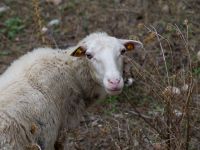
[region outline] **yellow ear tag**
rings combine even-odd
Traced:
[[[134,44],[130,43],[127,43],[126,45],[126,49],[129,50],[133,50],[134,48]]]
[[[83,53],[82,49],[80,48],[78,48],[75,53],[75,56],[81,56]]]
[[[76,49],[71,55],[76,57],[80,57],[84,55],[85,54],[85,50],[82,48],[80,47]]]

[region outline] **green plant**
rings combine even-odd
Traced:
[[[198,68],[194,68],[193,71],[194,75],[200,75],[200,67],[196,67]]]
[[[106,104],[109,108],[107,111],[105,108],[105,113],[107,114],[111,114],[117,111],[116,105],[119,99],[119,97],[117,96],[110,96],[105,99],[99,101],[99,103],[104,104]]]
[[[0,33],[4,34],[5,35],[10,39],[14,39],[18,33],[19,33],[23,30],[25,26],[20,18],[16,17],[11,18],[7,19],[4,23],[4,28],[0,29]]]
[[[11,54],[11,51],[0,51],[0,56],[6,56]]]

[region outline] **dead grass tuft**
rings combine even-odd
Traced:
[[[146,27],[151,35],[154,35],[161,50],[154,51],[153,53],[147,52],[150,50],[145,50],[146,52],[145,60],[141,66],[130,58],[130,63],[132,64],[132,68],[131,72],[138,83],[137,88],[141,89],[136,91],[144,94],[144,97],[150,101],[152,101],[148,103],[157,103],[157,107],[161,110],[157,113],[154,112],[152,115],[148,115],[149,112],[153,111],[151,105],[145,113],[138,110],[137,106],[133,99],[134,99],[135,90],[130,90],[124,93],[128,101],[133,108],[135,112],[144,123],[146,123],[151,130],[154,131],[154,134],[159,135],[159,139],[156,140],[155,146],[164,145],[165,149],[170,150],[174,149],[179,150],[188,150],[191,146],[191,141],[195,136],[194,129],[198,127],[197,124],[200,125],[193,119],[198,113],[199,115],[199,110],[197,106],[197,101],[194,100],[198,95],[198,80],[193,71],[195,64],[191,58],[191,53],[189,45],[188,36],[188,24],[185,24],[185,32],[180,30],[177,25],[172,26],[176,33],[182,41],[179,45],[183,45],[183,49],[179,50],[184,54],[178,58],[173,56],[177,54],[173,44],[178,41],[171,41],[163,36],[159,34],[153,26]],[[152,139],[152,137],[148,137],[148,139]]]

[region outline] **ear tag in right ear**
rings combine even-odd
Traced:
[[[76,57],[80,57],[85,55],[85,51],[82,47],[78,47],[71,55]]]
[[[75,52],[76,57],[77,56],[81,56],[83,54],[83,50],[80,48],[78,48]]]

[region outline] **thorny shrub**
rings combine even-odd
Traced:
[[[146,49],[142,52],[145,56],[142,63],[140,65],[130,58],[129,63],[131,66],[131,72],[136,81],[134,86],[123,94],[135,111],[135,112],[153,132],[154,135],[158,135],[158,138],[152,137],[148,137],[147,139],[156,141],[154,146],[160,149],[175,150],[173,149],[180,150],[196,149],[199,144],[194,142],[199,140],[198,126],[200,125],[199,116],[200,111],[199,108],[200,104],[198,87],[199,83],[198,62],[195,55],[190,49],[188,30],[189,27],[187,19],[182,27],[183,31],[176,25],[169,25],[167,38],[159,34],[153,26],[146,27],[149,32],[144,41],[146,44],[151,39],[151,49]],[[147,99],[149,106],[146,111],[139,111],[137,106],[139,102],[135,103],[135,99],[140,99],[140,101]],[[140,92],[136,95],[135,91]]]

